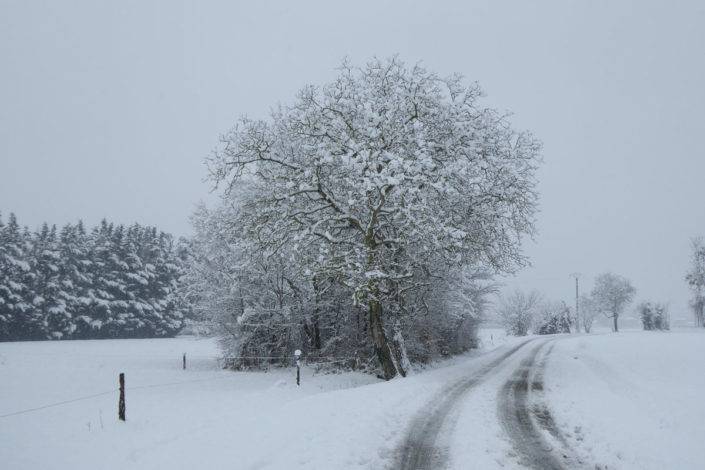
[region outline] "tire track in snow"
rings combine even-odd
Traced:
[[[543,404],[532,404],[532,392],[541,393],[543,389],[543,373],[553,346],[549,348],[540,364],[535,366],[536,360],[543,347],[556,339],[537,345],[522,362],[520,366],[505,383],[500,390],[498,404],[498,417],[523,465],[540,470],[568,470],[582,467],[583,463],[574,457],[565,438],[558,429],[549,411]],[[557,449],[543,438],[541,431],[534,422],[534,418],[542,429],[545,429],[563,448]]]
[[[437,441],[443,427],[450,413],[457,405],[462,397],[469,391],[484,381],[492,371],[496,371],[499,366],[528,343],[535,340],[530,339],[514,347],[499,357],[483,367],[473,376],[464,378],[443,389],[429,403],[429,407],[415,416],[411,422],[407,435],[398,450],[400,456],[396,468],[400,470],[436,470],[445,466],[447,458],[443,449],[437,447]]]
[[[538,401],[534,404],[533,411],[534,415],[539,425],[546,430],[559,442],[565,447],[569,447],[568,443],[565,437],[559,430],[547,406],[543,403]],[[532,379],[530,393],[536,392],[539,395],[543,393],[544,387],[543,378],[549,357],[555,345],[553,343],[546,352],[537,369]]]

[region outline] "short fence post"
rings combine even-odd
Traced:
[[[183,370],[187,369],[186,368],[186,353],[183,353]]]
[[[297,372],[297,386],[300,386],[300,358],[301,352],[300,350],[296,350],[294,354],[295,354],[296,358]]]
[[[125,380],[124,373],[120,373],[119,378],[120,387],[119,410],[118,412],[119,416],[119,420],[126,421],[125,414]]]

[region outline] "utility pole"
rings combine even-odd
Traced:
[[[582,275],[581,273],[574,273],[569,276],[575,278],[576,290],[576,332],[580,334],[580,328],[579,307],[578,283],[579,276],[580,278]]]

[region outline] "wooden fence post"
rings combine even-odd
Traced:
[[[183,356],[183,370],[187,369],[186,368],[186,353],[184,353]]]
[[[120,387],[119,409],[118,413],[119,415],[119,420],[126,421],[125,414],[125,382],[124,373],[120,373],[119,379]]]

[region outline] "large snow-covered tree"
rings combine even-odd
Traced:
[[[448,266],[473,265],[499,273],[511,273],[526,263],[521,250],[521,237],[534,234],[534,215],[537,205],[535,171],[539,162],[540,144],[528,133],[514,131],[503,114],[480,106],[481,91],[476,84],[465,87],[458,75],[443,79],[418,65],[408,68],[396,58],[385,61],[376,60],[359,69],[344,62],[335,81],[323,87],[308,86],[300,91],[294,105],[275,107],[268,122],[244,119],[222,139],[225,146],[208,159],[214,183],[226,183],[228,193],[237,190],[244,181],[254,189],[239,203],[246,207],[236,225],[266,258],[286,247],[305,254],[311,274],[336,279],[351,291],[354,304],[367,307],[371,337],[386,379],[404,370],[394,357],[385,330],[386,309],[405,304],[405,298],[428,286],[427,278],[443,274]]]
[[[602,313],[608,318],[612,318],[614,323],[614,331],[618,333],[618,317],[633,300],[637,290],[632,285],[629,280],[621,276],[609,272],[598,275],[595,279],[595,283],[590,295],[592,300],[592,304],[596,310]]]

